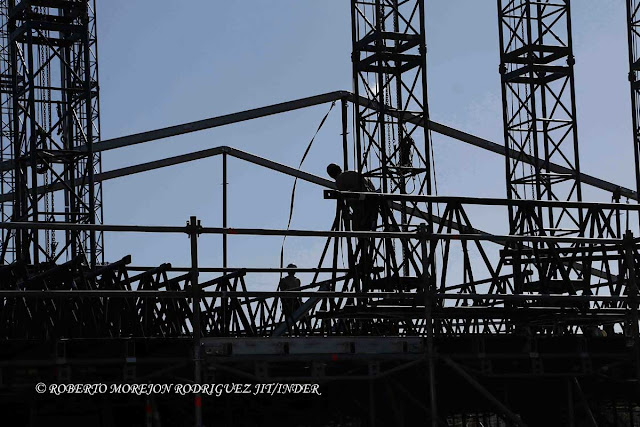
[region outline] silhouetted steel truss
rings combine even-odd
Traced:
[[[92,152],[93,144],[100,139],[95,17],[93,1],[66,0],[32,1],[7,0],[0,2],[0,35],[2,39],[0,62],[3,77],[0,101],[2,119],[2,159],[14,161],[12,170],[2,171],[3,194],[14,193],[13,201],[2,202],[3,220],[57,222],[95,224],[101,222],[101,185],[93,181],[93,175],[100,172],[100,155]],[[103,262],[101,234],[90,231],[72,232],[60,235],[52,231],[35,232],[25,229],[11,235],[3,235],[2,261],[9,262],[14,260],[37,264],[84,256],[91,265]],[[37,186],[64,186],[64,191],[57,193],[36,193]]]
[[[353,54],[353,74],[355,98],[364,97],[368,102],[357,104],[355,110],[355,148],[353,153],[355,169],[371,180],[382,193],[410,193],[430,195],[432,190],[430,146],[428,128],[421,125],[428,117],[426,72],[425,13],[423,1],[365,1],[351,0]],[[386,286],[401,286],[401,281],[411,281],[423,275],[432,276],[434,266],[421,263],[415,259],[416,248],[406,241],[380,240],[375,247],[366,239],[361,239],[349,256],[350,262],[363,270],[354,284],[356,289],[372,286],[364,265],[377,262],[384,271]],[[401,210],[397,216],[388,211],[380,211],[381,230],[406,230],[416,220],[409,210]],[[428,232],[432,232],[431,205],[426,203],[427,218],[422,219]],[[349,229],[350,225],[348,208],[344,204],[340,214],[344,228]],[[348,170],[348,150],[346,146],[344,168]]]
[[[400,337],[423,337],[431,331],[441,367],[444,348],[461,339],[470,355],[480,351],[467,340],[521,339],[529,344],[508,357],[516,361],[523,350],[550,340],[590,340],[579,332],[590,326],[620,326],[630,339],[637,340],[633,327],[638,305],[628,266],[637,262],[637,243],[619,219],[636,213],[639,205],[463,198],[374,193],[361,195],[335,192],[333,182],[229,147],[221,147],[104,173],[100,180],[116,178],[214,155],[234,156],[328,188],[327,198],[371,197],[383,200],[386,210],[410,210],[416,218],[428,219],[424,206],[428,203],[441,205],[442,217],[430,217],[435,226],[433,234],[413,227],[408,231],[369,232],[289,230],[257,230],[186,227],[92,226],[96,232],[161,232],[184,233],[194,236],[202,233],[316,236],[327,237],[327,248],[331,241],[368,237],[374,241],[394,238],[420,247],[416,257],[441,255],[435,289],[425,294],[421,279],[414,288],[356,292],[348,270],[333,269],[334,258],[329,265],[305,270],[332,276],[314,281],[298,292],[247,292],[246,273],[256,271],[229,268],[230,274],[192,286],[198,273],[224,271],[220,268],[175,269],[166,264],[156,268],[128,268],[129,258],[92,270],[80,259],[49,268],[17,263],[3,267],[0,296],[4,297],[2,335],[12,341],[55,339],[59,345],[101,337],[130,343],[151,338],[193,340],[193,307],[200,307],[200,332],[206,355],[218,364],[233,360],[228,352],[237,340],[218,342],[223,337],[254,339],[277,336],[294,341],[297,336],[318,337],[323,343],[327,334],[355,339],[335,346],[349,349],[363,336],[392,335]],[[476,206],[502,206],[505,223],[510,209],[534,222],[537,208],[584,211],[580,237],[493,235],[475,229],[465,208]],[[582,273],[577,279],[555,281],[570,285],[571,291],[536,288],[534,283],[520,294],[515,293],[513,275],[508,269],[516,254],[534,265],[571,265]],[[208,120],[202,127],[213,126],[319,102],[331,102],[333,98],[356,99],[343,91],[309,101],[294,102],[283,109],[278,106]],[[554,355],[537,353],[536,364],[527,363],[508,375],[515,377],[537,373],[560,374],[562,369],[550,363]],[[623,344],[616,349],[614,365],[626,359],[617,375],[632,377],[636,349]],[[3,229],[56,229],[62,231],[88,229],[87,225],[36,223],[3,223]],[[287,323],[278,308],[281,298],[308,298],[293,322]],[[452,284],[448,255],[463,254],[464,279]],[[497,376],[504,354],[485,354],[484,373]],[[577,341],[574,355],[563,358],[583,364],[584,346]],[[143,134],[119,141],[120,146],[152,138]],[[253,363],[261,363],[269,373],[272,362],[256,354]],[[602,360],[591,349],[587,358],[598,365]],[[427,311],[433,319],[433,328],[426,329],[424,321]],[[194,128],[189,124],[169,131],[175,134]],[[107,140],[95,146],[99,149],[117,145]],[[619,344],[621,336],[617,334],[604,340]],[[368,355],[363,362],[368,367],[375,357]],[[612,184],[594,181],[601,188],[610,188]],[[414,359],[424,360],[425,346]],[[201,305],[192,303],[198,289]],[[18,329],[12,326],[17,322],[31,326]],[[444,132],[455,136],[455,131],[442,127]],[[170,133],[154,131],[156,138]],[[508,249],[520,243],[519,252]],[[453,358],[452,363],[469,363]],[[334,372],[327,379],[342,375]],[[577,373],[563,373],[572,378]],[[336,355],[336,347],[328,347]]]
[[[224,270],[202,268],[196,263],[190,268],[174,268],[166,264],[153,268],[129,267],[130,256],[92,271],[79,259],[38,272],[26,264],[11,264],[0,271],[4,303],[0,331],[5,339],[23,346],[30,340],[57,342],[56,352],[77,342],[108,338],[123,351],[146,347],[147,339],[175,339],[173,346],[182,343],[183,359],[191,347],[182,340],[193,341],[194,313],[199,312],[198,348],[204,349],[205,366],[244,366],[256,381],[277,380],[276,371],[290,379],[309,378],[295,367],[305,357],[317,365],[313,378],[318,381],[365,376],[384,378],[397,370],[411,369],[433,356],[440,372],[450,367],[454,370],[480,369],[483,376],[508,379],[534,375],[588,378],[592,373],[608,371],[617,378],[633,378],[638,348],[625,343],[637,341],[637,283],[638,241],[629,234],[616,234],[616,217],[637,213],[639,205],[532,201],[424,196],[372,193],[364,194],[342,193],[328,188],[326,198],[371,197],[382,199],[389,209],[412,209],[417,217],[426,203],[440,204],[443,216],[431,218],[436,225],[432,234],[419,227],[407,232],[371,232],[241,229],[201,227],[194,218],[184,227],[120,226],[93,226],[97,232],[184,233],[196,242],[201,234],[246,235],[283,235],[327,238],[327,247],[333,240],[394,239],[418,242],[421,253],[434,258],[444,250],[436,281],[437,288],[425,293],[422,280],[412,289],[398,290],[354,291],[352,271],[332,268],[335,258],[317,268],[299,269],[331,276],[314,280],[297,292],[248,291],[246,275],[258,271],[279,271],[283,269],[226,269],[231,272],[212,280],[198,281],[198,275]],[[585,219],[581,227],[586,237],[569,237],[494,235],[475,230],[465,209],[476,205],[501,207],[506,221],[509,206],[519,213],[536,208],[583,210]],[[532,264],[556,263],[575,266],[584,274],[571,282],[572,292],[531,288],[516,294],[509,267],[515,254],[529,258]],[[451,284],[448,256],[463,253],[464,282]],[[286,298],[307,298],[290,322],[283,318],[279,303]],[[88,227],[68,224],[3,223],[7,229],[55,227],[63,231]],[[282,171],[331,188],[333,183],[293,169]],[[178,360],[146,354],[146,362],[157,369]],[[593,326],[623,332],[604,338],[588,338]],[[350,369],[323,366],[336,355],[349,360]],[[67,349],[61,367],[75,373],[72,351]],[[511,414],[492,404],[487,410],[508,421]],[[622,387],[610,396],[616,409],[626,393]],[[557,250],[524,250],[536,243],[557,246]],[[298,339],[318,339],[304,354]],[[234,149],[221,149],[219,154],[251,159],[250,155],[234,153]],[[436,351],[430,354],[422,338],[431,334]],[[256,163],[278,170],[282,166],[258,157]],[[508,246],[519,243],[524,248],[514,253]],[[433,318],[433,328],[426,328],[425,318]],[[469,409],[456,408],[453,413],[469,414]],[[129,375],[134,364],[128,363],[123,365]],[[451,408],[443,397],[442,410]],[[485,261],[474,261],[473,251]],[[197,244],[191,248],[197,262]],[[565,245],[579,242],[573,249]],[[439,387],[447,397],[447,387]],[[26,328],[14,328],[18,322]]]
[[[507,147],[514,149],[519,155],[506,161],[507,195],[509,199],[565,200],[581,200],[581,190],[575,105],[574,62],[571,34],[570,2],[566,0],[557,1],[499,0],[501,74],[503,101],[505,141]],[[540,212],[545,227],[531,232],[545,231],[551,234],[574,234],[578,232],[572,223],[579,220],[568,215],[555,215],[551,212]],[[562,173],[551,171],[548,164],[555,161],[567,168],[568,172]],[[539,163],[524,165],[521,158],[526,155],[542,159]],[[511,221],[516,221],[513,215]]]
[[[295,413],[309,425],[375,425],[404,425],[417,417],[436,426],[483,420],[491,425],[537,425],[545,415],[565,425],[639,425],[640,339],[638,325],[640,265],[639,204],[617,203],[622,195],[638,201],[636,192],[579,172],[571,63],[549,67],[549,61],[571,59],[568,3],[499,2],[502,41],[520,39],[520,45],[502,44],[504,95],[530,90],[513,110],[505,100],[505,147],[429,120],[426,99],[424,5],[422,0],[352,0],[355,93],[335,92],[96,143],[97,87],[83,79],[84,124],[93,122],[93,137],[72,146],[71,162],[49,182],[37,177],[38,169],[57,171],[48,157],[51,147],[27,151],[29,158],[15,162],[16,145],[4,141],[24,141],[26,131],[5,124],[29,109],[18,102],[19,78],[9,84],[15,103],[2,92],[2,156],[0,160],[3,254],[17,249],[10,236],[23,236],[31,245],[39,236],[64,234],[70,247],[77,244],[68,257],[38,259],[37,251],[0,267],[0,337],[3,341],[0,382],[14,391],[38,381],[134,381],[192,376],[195,382],[252,381],[315,381],[340,397],[329,415],[324,408],[330,397],[310,402],[316,420],[309,420],[309,413]],[[336,216],[331,230],[238,229],[226,226],[226,185],[223,197],[223,227],[205,227],[193,216],[185,226],[98,225],[99,196],[77,196],[90,206],[85,216],[54,221],[19,206],[28,216],[15,216],[13,206],[25,197],[40,201],[56,193],[84,195],[104,181],[218,155],[223,156],[223,183],[229,155],[324,187],[324,198],[336,202]],[[342,102],[345,170],[350,162],[376,183],[380,192],[338,192],[333,181],[229,147],[218,147],[105,172],[99,170],[100,152],[335,101]],[[225,243],[221,268],[198,265],[199,235],[225,236],[295,236],[326,239],[318,266],[294,269],[314,276],[297,291],[251,291],[251,274],[288,272],[286,268],[246,268],[228,266]],[[507,199],[433,196],[431,190],[430,131],[506,156],[509,195]],[[191,241],[191,266],[132,267],[130,255],[110,264],[97,263],[99,237],[85,245],[90,236],[121,232],[185,234]],[[380,218],[375,230],[353,231],[349,221],[349,201],[373,201]],[[593,186],[614,195],[614,203],[580,202],[580,184]],[[506,226],[500,235],[479,230],[472,220],[487,213]],[[223,404],[195,406],[196,425],[201,425],[202,413],[219,416],[235,403],[230,398]],[[87,66],[88,43],[96,42],[91,29],[69,48]],[[5,25],[0,32],[5,41],[0,52],[2,73],[14,69]],[[281,309],[283,299],[299,299],[300,307],[287,319]],[[355,129],[351,146],[348,137],[348,103],[354,104]],[[28,3],[29,19],[57,16],[39,13],[42,1]],[[534,199],[516,196],[517,190],[534,183]],[[237,398],[248,414],[257,400]],[[92,21],[90,8],[81,20],[84,34]],[[68,167],[89,161],[96,167],[72,171]],[[278,400],[290,415],[301,409]],[[26,169],[37,178],[17,182]],[[55,2],[75,9],[86,2]],[[513,120],[524,112],[529,115],[518,127]],[[361,270],[362,259],[372,260],[370,269]],[[518,175],[529,164],[535,173]],[[348,259],[346,268],[339,267],[342,254]],[[148,400],[150,418],[157,404]],[[546,414],[537,405],[547,403]],[[558,117],[559,108],[570,116]],[[558,230],[568,221],[571,229]],[[47,158],[34,163],[39,153]]]
[[[438,320],[433,330],[439,334],[487,333],[492,334],[511,333],[521,322],[538,334],[575,333],[587,325],[624,326],[634,315],[634,269],[638,254],[638,240],[629,233],[615,238],[601,237],[611,225],[609,219],[620,213],[634,214],[640,209],[638,205],[525,201],[364,193],[341,193],[327,189],[327,197],[373,197],[383,199],[390,209],[399,208],[396,202],[403,201],[416,212],[426,202],[443,204],[444,216],[433,219],[439,224],[433,233],[425,233],[422,228],[405,232],[389,232],[235,229],[194,226],[179,227],[129,226],[93,226],[94,231],[119,232],[185,233],[193,237],[202,234],[303,236],[333,239],[392,238],[418,242],[427,258],[443,249],[444,255],[435,290],[426,293],[439,304],[425,308],[424,283],[418,282],[413,289],[351,292],[339,289],[338,285],[347,289],[354,278],[351,271],[320,267],[306,271],[331,272],[334,277],[314,282],[301,291],[276,293],[248,291],[245,281],[246,270],[229,268],[234,272],[198,284],[202,300],[201,329],[204,336],[272,336],[292,333],[292,327],[304,335],[375,335],[378,327],[402,336],[422,336],[427,333],[424,323],[424,310],[431,309]],[[41,272],[23,263],[13,263],[1,269],[3,287],[0,294],[13,303],[4,307],[1,333],[4,338],[117,337],[141,336],[176,337],[192,334],[189,325],[193,312],[188,301],[194,296],[194,269],[177,275],[168,263],[133,275],[128,266],[131,256],[90,271],[80,257],[63,264],[40,268]],[[586,238],[495,235],[479,232],[470,223],[464,207],[471,205],[496,205],[526,211],[541,205],[546,208],[565,209],[584,209],[586,218],[582,226],[591,237]],[[522,294],[515,293],[512,275],[502,270],[513,262],[514,251],[502,249],[498,264],[492,262],[486,245],[497,247],[520,242],[525,248],[539,241],[558,246],[557,250],[521,251],[534,262],[573,265],[583,272],[581,279],[569,282],[573,290],[566,295],[556,289],[540,289],[534,284]],[[466,281],[453,285],[447,283],[448,259],[456,243],[461,247]],[[295,298],[310,297],[299,311],[295,325],[286,325],[278,308],[278,298]],[[67,231],[85,229],[82,225],[35,223],[2,223],[4,229],[34,228]],[[485,262],[481,269],[471,263],[472,246]],[[30,327],[21,330],[14,327],[18,320],[28,320]],[[559,248],[561,243],[581,243],[577,248]],[[311,328],[301,322],[303,316],[312,316]],[[555,315],[559,311],[567,316],[563,325]],[[318,308],[324,300],[329,301],[330,310]],[[361,306],[355,303],[356,299],[367,301]],[[482,279],[473,280],[479,269]],[[284,268],[263,271],[289,271]]]
[[[199,234],[248,235],[285,235],[327,238],[326,248],[332,247],[331,242],[371,238],[373,242],[393,238],[419,248],[415,258],[439,259],[434,289],[424,293],[424,279],[405,289],[354,290],[352,271],[334,268],[336,254],[329,251],[317,268],[299,269],[316,273],[317,278],[297,292],[251,291],[245,275],[259,271],[283,271],[279,269],[198,268],[174,268],[166,264],[153,268],[129,267],[130,257],[91,270],[80,257],[60,265],[14,263],[3,267],[0,295],[4,299],[1,332],[5,339],[24,346],[25,340],[58,342],[56,350],[105,337],[124,350],[146,347],[147,339],[167,339],[175,345],[182,343],[182,356],[171,358],[146,355],[151,366],[175,363],[191,354],[193,336],[194,307],[200,308],[199,348],[204,348],[206,366],[220,366],[250,363],[238,355],[239,338],[250,340],[269,338],[279,348],[252,355],[249,370],[263,369],[256,379],[277,378],[268,373],[298,363],[283,352],[302,337],[317,338],[327,347],[311,357],[322,360],[342,353],[362,369],[324,372],[321,365],[316,373],[322,381],[372,370],[373,379],[387,371],[376,370],[379,356],[388,359],[393,352],[385,347],[389,335],[399,337],[388,370],[425,361],[427,345],[412,344],[411,337],[433,336],[435,366],[473,367],[468,357],[483,354],[478,361],[482,375],[515,378],[530,375],[560,375],[581,378],[614,367],[616,377],[632,378],[637,358],[637,343],[628,348],[625,341],[638,342],[634,327],[638,306],[634,272],[638,256],[638,240],[626,233],[625,217],[637,215],[638,205],[634,204],[509,200],[374,193],[360,194],[336,192],[334,182],[225,146],[102,173],[99,182],[216,155],[236,157],[326,187],[326,198],[372,197],[381,200],[384,211],[408,211],[427,222],[426,204],[439,205],[442,217],[430,216],[435,231],[426,234],[418,225],[407,230],[359,232],[340,230],[337,222],[333,231],[240,229],[197,227],[101,226],[41,223],[2,223],[2,229],[55,229],[62,231],[89,229],[102,232],[128,232],[187,233],[196,241]],[[469,206],[502,207],[503,224],[507,221],[509,208],[528,221],[540,221],[534,214],[540,208],[583,212],[580,237],[497,235],[476,230],[467,213]],[[570,266],[582,273],[568,281],[562,277],[545,285],[558,287],[543,289],[541,282],[527,282],[529,287],[516,292],[510,266],[515,259],[534,265]],[[200,123],[203,128],[340,99],[365,101],[342,91],[319,97],[213,119]],[[96,149],[115,147],[194,130],[193,123],[178,127],[96,144]],[[282,298],[307,298],[292,322],[286,322],[279,307]],[[584,331],[595,326],[625,332],[605,338],[588,338]],[[463,279],[453,284],[452,273],[460,269],[448,259],[462,253]],[[490,341],[511,348],[511,353],[482,350]],[[528,362],[504,373],[505,357],[514,364],[526,353]],[[228,271],[227,275],[199,283],[198,274]],[[571,343],[572,352],[555,355],[553,343]],[[62,363],[60,372],[76,372],[69,349],[69,361]],[[606,190],[617,186],[594,179],[593,184]],[[381,336],[377,343],[361,343],[362,337]],[[342,337],[348,341],[330,343],[326,336]],[[490,406],[489,412],[506,417],[499,407]],[[461,356],[446,356],[457,344]],[[382,352],[378,357],[365,350],[379,347]],[[445,134],[456,135],[455,131],[438,125]],[[597,350],[599,342],[607,342],[607,351]],[[433,328],[426,328],[427,313],[433,320]],[[454,413],[468,414],[469,409],[455,408]],[[407,355],[402,347],[419,346]],[[449,408],[444,397],[440,399],[443,411]],[[131,375],[132,364],[124,364],[127,375]],[[624,396],[613,399],[615,409]],[[350,353],[364,345],[363,353]],[[553,362],[560,356],[565,365]],[[14,328],[16,322],[29,327]],[[619,189],[633,197],[631,190]],[[274,351],[281,356],[272,361]],[[533,351],[540,345],[545,351]]]

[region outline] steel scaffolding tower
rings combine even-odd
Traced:
[[[0,157],[2,162],[13,160],[13,130],[11,125],[13,116],[11,93],[11,73],[9,51],[8,10],[8,0],[1,0],[0,5],[0,99]],[[0,236],[2,243],[2,252],[0,256],[1,261],[13,261],[14,250],[13,241],[10,230],[2,230]],[[0,186],[3,194],[14,194],[14,168],[7,168],[0,173]],[[9,222],[12,216],[13,199],[0,202],[0,215],[3,222]]]
[[[581,190],[576,121],[574,79],[573,67],[574,63],[571,34],[570,1],[499,0],[500,68],[503,98],[506,147],[517,151],[520,156],[506,161],[507,185],[507,195],[509,199],[559,200],[564,201],[581,200]],[[544,228],[536,232],[554,234],[576,233],[575,228],[566,230],[559,229],[563,219],[546,211],[543,220]],[[551,172],[550,165],[554,161],[568,168],[570,173]],[[525,164],[523,158],[532,156],[542,160],[532,165]]]
[[[507,197],[511,199],[578,201],[582,200],[577,136],[570,7],[570,1],[498,0],[502,96],[505,146]],[[510,233],[528,235],[584,235],[583,210],[549,209],[539,207],[535,210],[509,209]],[[561,276],[568,280],[571,269],[564,264],[552,261],[534,265],[535,274],[539,277],[538,288],[552,290],[551,282]],[[514,265],[517,290],[523,291],[522,270],[527,267],[517,259]],[[554,162],[564,167],[564,172],[553,171],[550,166]],[[516,156],[508,157],[509,150],[515,151]]]
[[[392,0],[361,1],[351,0],[354,90],[356,97],[364,97],[368,102],[355,107],[355,137],[354,158],[355,168],[372,181],[378,190],[386,194],[432,194],[429,129],[419,124],[428,120],[426,66],[425,13],[423,0],[402,1]],[[384,287],[398,289],[402,287],[401,277],[433,277],[433,263],[420,261],[419,248],[404,240],[382,239],[376,243],[360,240],[358,258],[375,264],[376,258],[384,268]],[[389,231],[414,229],[419,223],[403,201],[402,208],[397,216],[385,211],[384,204],[377,207],[380,211],[379,230]],[[425,223],[425,233],[434,231],[429,216],[419,220]],[[432,203],[426,203],[426,211],[430,216]]]
[[[94,182],[94,174],[100,172],[100,155],[93,152],[93,145],[100,137],[98,94],[97,50],[94,6],[92,1],[80,0],[53,1],[45,0],[16,2],[12,0],[3,2],[1,12],[8,37],[2,61],[3,77],[8,79],[3,87],[9,93],[3,93],[3,155],[13,159],[13,169],[4,181],[14,183],[12,205],[4,206],[4,214],[14,221],[57,222],[76,224],[96,224],[102,221],[101,185]],[[4,256],[37,265],[42,262],[55,263],[81,256],[92,266],[102,262],[102,234],[94,231],[68,231],[63,234],[52,231],[22,230],[13,234],[13,248],[6,244]],[[62,188],[62,191],[48,193],[48,188]]]

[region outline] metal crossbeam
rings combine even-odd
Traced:
[[[245,111],[182,124],[169,127],[116,138],[100,141],[94,145],[94,152],[100,152],[158,140],[222,126],[310,107],[344,99],[362,106],[368,106],[373,102],[363,97],[356,98],[353,93],[346,91],[336,91],[320,95]],[[503,144],[499,144],[431,120],[427,121],[429,129],[439,134],[500,155],[505,155],[505,148]],[[602,190],[634,200],[638,200],[637,192],[625,187],[581,172],[581,181],[586,184]],[[521,161],[528,164],[538,164],[544,167],[544,161],[537,160],[527,154],[519,153],[512,149],[508,149],[508,156],[513,159],[521,155]],[[568,168],[552,162],[548,164],[550,172],[562,174],[570,172]],[[14,166],[13,160],[0,161],[0,172],[11,171]],[[423,126],[425,122],[410,114],[405,114],[405,120]],[[391,107],[386,110],[391,115],[398,115]],[[107,172],[102,174],[97,174],[96,178],[107,176],[112,172]]]

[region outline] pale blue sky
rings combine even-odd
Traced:
[[[352,90],[350,52],[351,46],[349,0],[278,0],[234,2],[97,0],[102,130],[105,139],[337,90]],[[633,159],[624,2],[619,0],[580,0],[572,3],[579,134],[582,171],[633,188]],[[497,9],[495,0],[427,0],[427,29],[429,101],[432,119],[502,144],[503,140],[498,63]],[[104,183],[105,223],[182,225],[190,215],[197,215],[206,226],[221,226],[221,159],[214,158]],[[104,170],[222,145],[228,145],[296,167],[328,105],[108,152],[103,157]],[[292,179],[231,158],[229,162],[230,227],[285,228]],[[504,162],[501,157],[437,135],[434,144],[440,195],[505,196]],[[107,259],[112,261],[131,252],[135,265],[154,265],[168,261],[184,266],[188,264],[188,241],[185,236],[109,235],[106,240]],[[335,206],[322,198],[322,188],[299,182],[293,228],[329,229]],[[230,266],[278,266],[280,238],[235,238],[231,240]],[[336,107],[317,139],[303,169],[323,176],[327,163],[341,160],[340,115]],[[286,262],[297,262],[299,266],[313,266],[323,241],[288,239]],[[200,261],[205,266],[221,265],[219,237],[204,238]],[[473,218],[475,226],[505,231],[490,214]],[[585,199],[608,200],[607,196],[585,189]],[[261,276],[257,281],[268,286],[269,280]]]

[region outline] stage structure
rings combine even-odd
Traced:
[[[574,90],[569,1],[498,0],[505,141],[500,145],[430,120],[427,99],[425,8],[424,0],[351,0],[354,93],[339,91],[108,140],[99,140],[95,4],[82,0],[0,1],[0,142],[2,261],[0,268],[0,406],[22,417],[15,424],[78,420],[99,425],[268,425],[285,420],[296,426],[472,426],[640,426],[640,348],[638,292],[640,252],[638,192],[580,172]],[[222,157],[222,183],[227,183],[228,157],[243,160],[319,186],[317,195],[336,207],[330,230],[231,228],[227,216],[227,185],[223,186],[223,221],[218,227],[192,216],[184,226],[102,225],[101,188],[103,182],[215,156]],[[102,152],[319,105],[339,103],[342,108],[342,172],[330,180],[226,145],[103,172],[99,164]],[[505,157],[507,198],[460,197],[438,194],[431,142],[437,133]],[[33,392],[36,383],[319,383],[322,395],[121,395],[64,397]],[[274,266],[248,268],[227,259],[227,241],[240,236],[297,236],[326,242],[317,264],[292,269]],[[103,261],[102,233],[177,234],[189,239],[191,265],[136,266],[135,255]],[[255,290],[254,275],[291,273],[312,273],[297,290]],[[201,265],[198,253],[202,236],[222,235],[222,266]],[[637,6],[629,0],[630,63],[635,76]],[[483,213],[498,219],[501,226],[484,231],[473,224]],[[582,185],[600,189],[606,200],[583,201]],[[636,86],[632,78],[636,155],[638,151]]]

